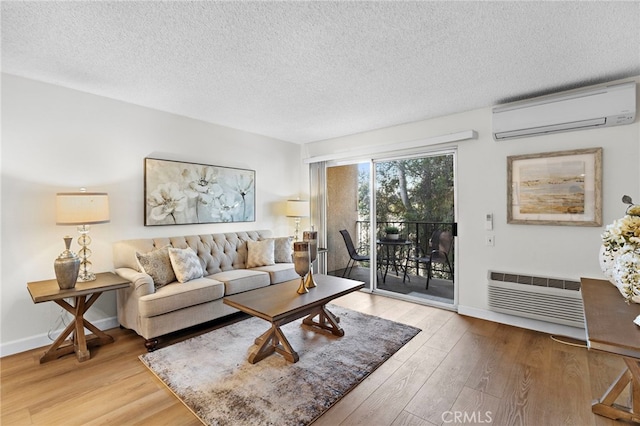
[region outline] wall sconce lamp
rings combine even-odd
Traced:
[[[303,217],[308,217],[310,213],[309,201],[305,200],[301,200],[288,200],[286,206],[286,216],[295,218],[295,226],[294,241],[298,240],[300,224],[300,219]]]
[[[56,197],[56,225],[77,225],[77,229],[80,235],[77,241],[81,247],[79,252],[80,262],[80,269],[77,281],[81,282],[92,281],[96,279],[95,274],[91,272],[92,263],[88,260],[92,253],[88,247],[91,243],[91,239],[89,235],[90,225],[106,223],[110,222],[108,193],[88,192],[83,187],[80,192],[76,192],[58,193]]]

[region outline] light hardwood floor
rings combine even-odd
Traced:
[[[315,425],[438,425],[445,424],[520,425],[606,425],[621,424],[593,414],[590,409],[592,398],[601,396],[624,366],[616,357],[556,342],[545,334],[458,315],[452,312],[360,292],[356,292],[334,301],[341,306],[419,327],[424,330],[313,424]],[[89,424],[132,425],[199,425],[200,421],[136,358],[145,351],[142,338],[127,330],[109,330],[116,343],[93,349],[90,360],[80,364],[72,355],[41,365],[37,362],[44,349],[33,350],[1,359],[1,425],[66,425]]]

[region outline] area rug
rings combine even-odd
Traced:
[[[274,354],[255,364],[248,363],[247,358],[254,345],[254,339],[268,329],[271,324],[258,318],[250,318],[167,347],[140,356],[141,361],[206,425],[306,425],[312,422],[352,389],[418,333],[420,329],[329,304],[328,309],[339,317],[345,336],[337,338],[328,332],[312,329],[297,320],[281,327],[299,357],[298,363],[290,363],[278,354]]]

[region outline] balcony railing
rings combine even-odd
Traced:
[[[400,231],[400,239],[406,240],[411,242],[411,257],[416,257],[428,255],[430,248],[430,240],[432,235],[436,230],[443,231],[449,231],[454,236],[457,234],[456,223],[448,222],[398,221],[390,221],[376,223],[376,239],[383,239],[385,236],[385,228],[389,226],[397,227]],[[372,245],[370,239],[370,221],[357,221],[357,239],[354,243],[364,251],[369,250]],[[452,246],[449,256],[452,266],[455,271],[454,246]],[[409,272],[417,274],[417,263],[412,265],[408,265]]]

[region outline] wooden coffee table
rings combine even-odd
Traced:
[[[299,356],[291,346],[280,327],[288,323],[305,316],[303,324],[317,327],[328,330],[336,336],[343,336],[344,332],[338,324],[340,320],[326,308],[326,304],[332,300],[365,287],[363,282],[326,275],[313,275],[318,287],[310,289],[308,293],[299,296],[296,291],[301,281],[298,279],[229,296],[224,298],[224,303],[250,315],[261,318],[271,323],[271,328],[254,341],[259,347],[251,353],[248,359],[250,363],[254,364],[275,352],[281,354],[284,358],[293,363],[299,361]]]

